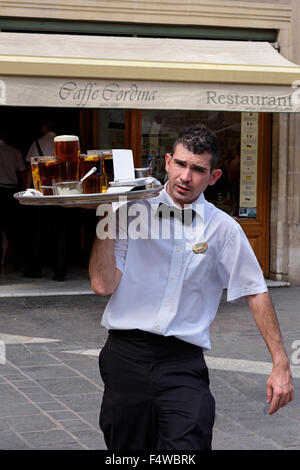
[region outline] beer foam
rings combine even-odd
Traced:
[[[59,135],[61,136],[57,136],[54,138],[54,142],[58,142],[73,141],[79,141],[79,137],[74,135]]]

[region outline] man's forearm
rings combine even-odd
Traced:
[[[258,327],[271,354],[273,365],[272,371],[267,381],[267,403],[270,403],[269,413],[270,415],[274,413],[294,399],[294,384],[288,357],[285,350],[281,335],[277,317],[268,292],[247,297],[248,303]]]
[[[98,295],[107,295],[113,292],[119,283],[121,276],[121,272],[117,269],[114,254],[114,241],[109,238],[102,240],[96,237],[93,246],[90,258],[89,267],[89,272],[92,288]]]
[[[278,362],[288,362],[288,358],[284,347],[276,314],[269,295],[268,292],[247,297],[247,300],[257,325],[261,333],[268,348],[274,365],[278,364]]]

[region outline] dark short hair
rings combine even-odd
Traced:
[[[180,132],[180,133],[173,145],[173,151],[172,149],[173,155],[178,144],[181,143],[186,149],[194,154],[199,155],[206,153],[211,154],[211,171],[217,167],[219,159],[219,153],[217,140],[216,135],[214,132],[204,125],[199,125],[193,128],[188,128]]]
[[[49,132],[52,131],[56,131],[56,124],[57,126],[56,120],[50,117],[49,118],[45,117],[41,122],[41,125],[46,127]]]

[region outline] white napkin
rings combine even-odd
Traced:
[[[36,190],[32,188],[27,188],[23,195],[24,196],[29,196],[34,197],[38,196],[39,197],[44,195],[39,191]]]
[[[125,192],[128,192],[134,188],[134,186],[109,186],[109,188],[107,190],[107,195],[108,193],[113,194],[117,194]]]
[[[134,171],[134,167],[133,154],[132,150],[124,149],[112,149],[113,157],[114,180],[117,181],[123,180],[134,179],[135,174]]]
[[[161,185],[160,181],[153,177],[146,177],[142,178],[138,178],[121,182],[115,181],[109,183],[109,187],[106,192],[112,194],[124,193],[128,192],[137,187],[140,186],[150,185],[155,186],[159,186]],[[112,202],[112,207],[114,212],[122,206],[128,202],[126,201],[120,201],[118,202]],[[133,186],[128,183],[133,184],[135,182]],[[118,185],[122,183],[122,186]],[[127,184],[129,185],[123,185]]]
[[[133,186],[126,186],[122,187],[118,186],[119,187],[110,187],[107,189],[107,193],[114,194],[122,192],[129,192],[132,188],[133,190]],[[112,206],[113,212],[115,212],[122,206],[128,203],[126,202],[128,201],[119,201],[117,202],[112,202]]]
[[[120,180],[115,179],[115,180],[110,182],[109,185],[109,189],[113,188],[117,188],[117,192],[120,192],[124,190],[127,191],[135,187],[143,186],[152,184],[150,185],[154,186],[162,184],[156,178],[152,177],[141,177],[143,178],[138,178],[123,180],[124,179]],[[127,187],[131,187],[128,190]]]
[[[137,178],[121,180],[115,179],[109,183],[111,187],[120,187],[133,186],[131,187],[143,186],[146,184],[150,184],[151,180],[151,178],[145,177],[141,178]]]

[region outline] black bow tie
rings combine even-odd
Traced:
[[[159,205],[157,212],[159,216],[159,218],[176,218],[183,224],[190,225],[195,217],[196,213],[193,209],[190,208],[186,209],[182,209],[182,210],[174,206],[170,206],[161,202]]]

